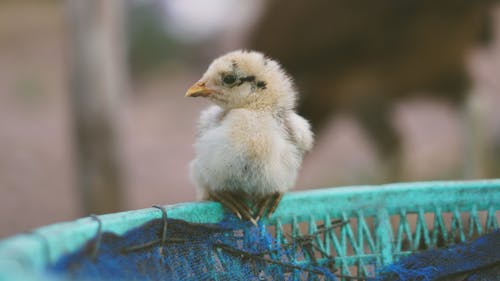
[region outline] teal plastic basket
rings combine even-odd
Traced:
[[[374,265],[385,265],[422,248],[428,249],[468,240],[498,228],[500,213],[500,180],[486,180],[482,181],[428,182],[393,184],[374,186],[356,186],[295,192],[285,195],[273,216],[264,222],[278,243],[287,243],[291,235],[297,237],[313,233],[316,247],[321,254],[314,258],[315,263],[326,255],[333,257],[339,274],[345,276],[370,276],[374,274]],[[67,254],[74,252],[101,232],[109,232],[120,235],[149,221],[162,218],[162,212],[155,208],[103,215],[97,220],[91,217],[47,226],[0,241],[0,280],[50,280],[45,271],[48,266]],[[168,217],[195,223],[216,223],[223,219],[224,211],[218,203],[208,202],[198,202],[166,206]],[[338,228],[329,228],[336,219],[350,222]],[[305,256],[295,263],[306,264],[311,262],[312,256]],[[331,230],[318,233],[318,226]]]

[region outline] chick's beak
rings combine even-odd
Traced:
[[[199,97],[197,96],[207,97],[217,92],[213,90],[208,88],[207,89],[205,82],[198,82],[190,87],[187,91],[185,95],[187,97]]]

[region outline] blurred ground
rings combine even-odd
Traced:
[[[9,235],[54,222],[73,219],[83,215],[74,182],[73,147],[67,76],[64,7],[56,2],[26,5],[8,1],[0,4],[0,238]],[[154,204],[165,204],[195,200],[195,190],[188,177],[188,164],[194,155],[193,148],[195,125],[200,110],[208,104],[204,100],[183,98],[185,90],[200,77],[209,61],[196,69],[183,65],[167,64],[132,85],[132,93],[124,97],[120,110],[119,148],[122,152],[122,162],[126,186],[126,210],[148,207]],[[404,180],[463,179],[462,165],[464,158],[465,134],[462,114],[444,103],[425,100],[411,100],[400,105],[394,113],[394,119],[404,138]],[[391,179],[379,178],[378,158],[369,141],[349,115],[334,118],[325,132],[318,137],[314,151],[307,156],[296,187],[302,189],[351,184],[380,183]],[[500,68],[500,46],[497,35],[496,47],[475,53],[471,65],[475,83],[474,100],[484,118],[483,124],[491,138],[500,136],[500,89],[498,75]],[[220,49],[212,48],[208,57],[214,57],[239,44],[225,44]]]

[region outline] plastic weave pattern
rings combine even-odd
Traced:
[[[92,264],[92,255],[101,255],[112,243],[133,247],[124,237],[136,237],[136,246],[152,243],[152,251],[157,251],[157,246],[167,239],[180,238],[163,229],[166,213],[171,227],[180,222],[200,227],[202,236],[212,240],[211,245],[218,245],[230,255],[237,256],[244,261],[252,260],[248,255],[260,256],[245,274],[256,280],[280,280],[278,275],[268,275],[268,273],[281,274],[290,280],[304,280],[304,276],[309,280],[355,280],[361,278],[373,277],[385,265],[391,264],[410,254],[429,249],[439,248],[474,239],[498,228],[500,216],[500,180],[483,181],[453,182],[430,182],[335,188],[291,193],[285,196],[273,216],[256,227],[229,219],[219,204],[209,202],[180,204],[166,207],[163,211],[156,208],[106,215],[43,227],[31,233],[16,236],[0,242],[0,280],[47,280],[46,269],[51,268],[68,269],[61,260],[65,257],[85,257]],[[207,226],[221,229],[226,228],[232,229],[231,235],[240,239],[220,240],[227,236],[206,230]],[[203,270],[208,271],[216,265],[216,260],[201,260],[206,263]],[[147,225],[154,226],[149,234],[136,232]],[[278,255],[268,254],[277,249],[287,249]],[[216,274],[214,280],[232,280]],[[160,280],[155,278],[147,279],[134,277],[133,280]],[[189,266],[189,260],[181,262],[182,266]],[[192,276],[183,280],[198,280]],[[275,270],[276,266],[287,270]],[[304,275],[304,268],[310,273]],[[241,233],[234,229],[244,229]],[[152,252],[144,254],[155,256]]]

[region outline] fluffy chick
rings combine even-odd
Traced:
[[[259,52],[237,50],[224,55],[214,60],[200,80],[188,89],[186,96],[193,97],[205,97],[215,104],[203,111],[200,117],[195,147],[197,156],[190,164],[192,178],[198,188],[201,199],[210,199],[218,201],[238,215],[255,223],[267,210],[268,216],[273,213],[283,193],[293,187],[304,153],[310,150],[313,144],[313,136],[309,123],[295,112],[295,106],[297,93],[290,78],[276,61],[267,58]]]

